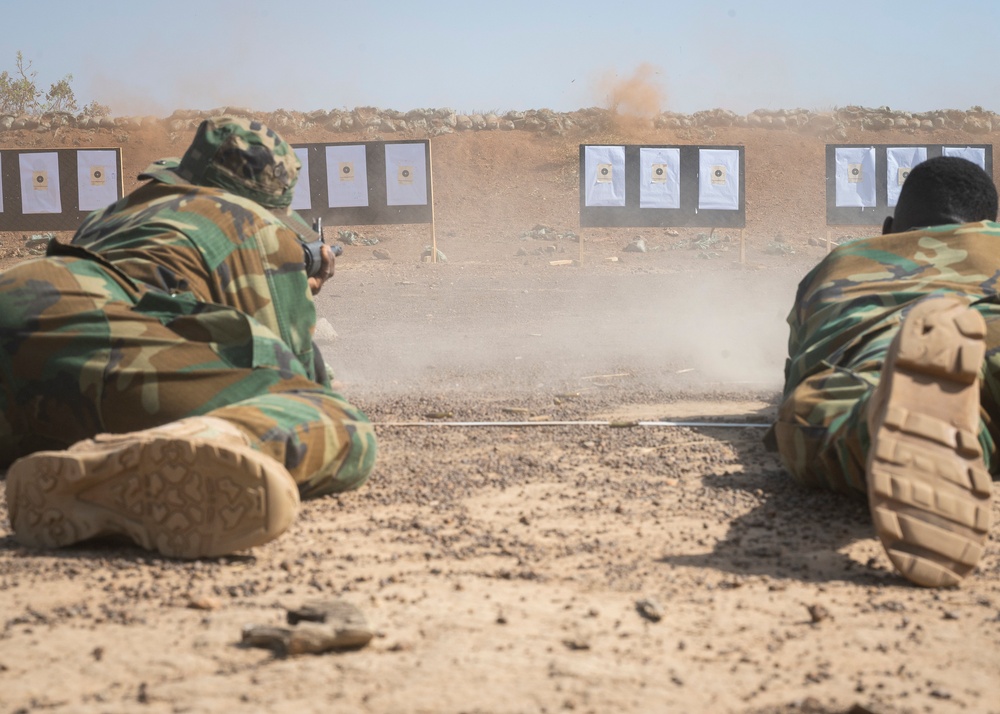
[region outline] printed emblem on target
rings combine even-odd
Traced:
[[[710,167],[711,179],[711,185],[726,185],[726,167],[723,165],[714,165]]]
[[[848,183],[861,183],[863,180],[863,172],[861,163],[848,163],[847,179]]]
[[[93,186],[104,186],[106,182],[105,175],[107,175],[103,166],[92,166],[90,169],[90,184]]]
[[[32,171],[32,181],[33,189],[37,191],[43,191],[49,188],[47,171],[41,170],[43,171]]]
[[[596,167],[596,183],[612,183],[612,164],[608,163],[599,163]]]
[[[897,174],[897,185],[902,186],[905,181],[908,177],[912,167],[898,167]]]
[[[355,174],[353,162],[339,162],[338,167],[338,173],[340,181],[354,181],[355,177]]]
[[[651,183],[667,183],[667,164],[661,163],[655,163],[651,165]]]
[[[413,166],[399,166],[397,174],[398,184],[413,184]]]

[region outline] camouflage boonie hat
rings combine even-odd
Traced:
[[[176,166],[171,166],[172,160],[161,160],[165,165],[153,171],[146,170],[139,178],[152,178],[175,184],[177,179],[159,175],[163,169],[171,171],[188,183],[221,188],[250,199],[268,208],[283,208],[290,205],[300,165],[293,149],[276,133],[259,122],[239,117],[223,117],[208,118],[201,123],[189,148]]]
[[[289,208],[301,165],[293,149],[276,133],[259,122],[239,117],[224,116],[203,120],[190,146],[183,157],[160,159],[149,166],[139,175],[139,179],[153,179],[170,184],[186,183],[223,189],[249,199],[269,209],[304,240],[311,241],[318,237],[301,217]]]

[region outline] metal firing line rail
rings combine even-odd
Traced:
[[[768,428],[771,424],[757,423],[689,421],[620,421],[598,420],[562,421],[549,420],[527,421],[447,421],[427,420],[429,421],[389,422],[374,422],[374,426],[393,427],[528,427],[551,426],[606,426],[616,428],[655,427],[708,427],[731,428]]]

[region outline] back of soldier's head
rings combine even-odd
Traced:
[[[926,160],[913,168],[902,187],[891,223],[891,232],[900,232],[918,228],[940,225],[975,222],[985,220],[996,220],[998,209],[997,191],[991,177],[976,164],[963,158],[942,156]]]
[[[174,170],[180,177],[193,184],[221,188],[250,199],[268,208],[286,208],[291,203],[300,165],[293,149],[276,133],[257,121],[236,117],[218,117],[202,121],[192,143]]]

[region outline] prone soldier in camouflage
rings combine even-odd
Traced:
[[[365,483],[375,463],[376,445],[373,427],[362,413],[332,389],[323,361],[312,340],[316,319],[313,296],[333,273],[333,254],[324,246],[320,276],[305,274],[303,243],[319,239],[290,207],[300,163],[288,143],[259,123],[229,116],[203,121],[183,158],[154,163],[141,177],[149,181],[115,204],[86,218],[69,245],[52,242],[47,257],[22,263],[0,276],[0,466],[7,466],[7,505],[16,538],[29,546],[58,547],[108,533],[125,534],[142,546],[175,557],[217,556],[265,543],[289,528],[302,499],[354,489]]]
[[[997,219],[997,192],[989,175],[972,162],[953,157],[936,157],[915,166],[903,186],[893,216],[886,219],[881,236],[853,241],[835,249],[802,280],[788,321],[791,328],[783,401],[767,440],[796,479],[807,486],[864,494],[868,500],[876,531],[894,565],[907,579],[924,586],[953,586],[975,569],[983,554],[990,527],[991,474],[999,472],[1000,411],[1000,226]]]

